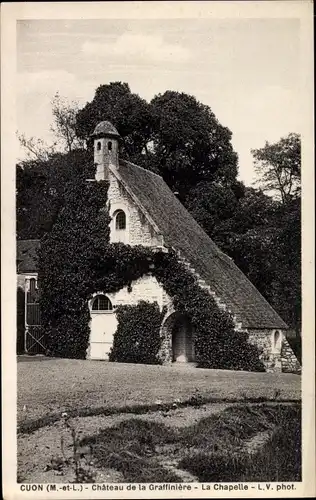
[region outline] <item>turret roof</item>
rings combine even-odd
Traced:
[[[117,130],[110,121],[103,121],[99,123],[98,123],[95,128],[93,134],[92,132],[91,137],[95,137],[108,136],[119,138],[120,136]]]

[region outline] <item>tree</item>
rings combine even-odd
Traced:
[[[225,186],[218,182],[205,181],[199,183],[196,187],[192,188],[187,195],[184,201],[185,206],[195,219],[203,228],[208,235],[213,238],[221,225],[226,221],[231,220],[235,215],[238,205],[238,198],[232,186]]]
[[[168,91],[155,97],[149,104],[131,91],[127,83],[116,82],[98,87],[93,100],[78,112],[76,129],[79,137],[88,139],[97,123],[103,120],[109,120],[115,125],[122,138],[121,156],[161,175],[172,190],[179,192],[180,199],[184,199],[189,189],[204,180],[220,180],[226,184],[235,180],[237,173],[237,156],[231,145],[231,132],[220,124],[209,107],[200,103],[192,96],[182,93]]]
[[[45,141],[39,138],[32,137],[28,138],[23,133],[19,134],[17,131],[17,137],[20,143],[26,154],[27,160],[23,161],[32,161],[30,162],[38,161],[42,162],[47,161],[57,152],[57,142],[55,141],[52,145],[48,145]]]
[[[184,203],[192,198],[191,191],[196,189],[199,196],[206,188],[200,186],[210,183],[222,187],[222,191],[236,184],[237,166],[237,156],[231,145],[231,132],[220,124],[209,107],[200,103],[192,96],[182,93],[169,91],[157,96],[149,103],[132,92],[127,83],[114,82],[97,87],[94,99],[79,111],[77,102],[70,103],[56,94],[52,102],[52,110],[54,122],[51,128],[55,135],[56,140],[51,148],[34,139],[21,141],[30,152],[28,159],[19,165],[18,199],[18,237],[37,237],[50,228],[55,209],[53,206],[60,194],[60,189],[68,175],[65,169],[68,161],[66,156],[76,152],[84,159],[85,155],[92,156],[93,152],[91,147],[85,152],[81,150],[85,141],[91,146],[90,136],[97,124],[103,120],[109,120],[115,125],[121,136],[121,156],[162,176],[171,189],[178,192],[179,199]],[[70,157],[72,165],[76,165],[79,158]],[[27,228],[27,217],[30,221],[29,232]],[[26,188],[22,187],[25,180]]]
[[[56,141],[64,152],[70,152],[75,149],[84,149],[84,141],[77,136],[76,129],[76,117],[80,108],[76,100],[69,103],[66,99],[61,97],[57,92],[51,102],[54,121],[51,127],[51,131],[55,134]]]
[[[184,199],[188,190],[203,181],[220,181],[225,185],[234,181],[237,174],[237,155],[234,151],[231,142],[232,135],[229,129],[221,125],[209,107],[200,103],[192,96],[178,92],[168,91],[155,97],[151,102],[154,123],[153,146],[155,161],[161,174],[171,189],[178,191],[180,199]]]
[[[42,139],[33,137],[27,138],[24,133],[17,133],[17,137],[26,154],[26,161],[36,161],[43,162],[48,161],[59,152],[64,153],[70,152],[76,149],[84,149],[84,141],[76,135],[76,117],[80,107],[76,101],[68,102],[67,99],[63,98],[57,92],[51,102],[52,110],[53,122],[49,129],[54,135],[55,141],[50,145]]]
[[[281,138],[279,142],[272,144],[266,143],[264,148],[252,151],[256,162],[256,170],[260,177],[257,182],[265,190],[274,193],[280,202],[272,220],[274,231],[269,254],[274,270],[274,275],[269,292],[272,304],[293,329],[294,327],[298,333],[301,327],[301,210],[300,187],[301,165],[301,148],[300,135],[291,132],[287,137]]]
[[[292,328],[296,330],[297,336],[300,336],[301,324],[301,205],[300,198],[294,198],[285,204],[282,204],[276,214],[274,239],[273,240],[271,250],[271,258],[274,264],[275,274],[273,282],[271,287],[272,303],[276,309]]]
[[[300,196],[301,159],[301,143],[299,134],[294,133],[290,133],[287,137],[281,138],[279,142],[272,144],[267,142],[263,148],[251,151],[255,160],[255,168],[260,178],[258,182],[264,191],[270,191],[276,195],[284,204],[293,197]]]
[[[301,319],[300,248],[300,198],[294,198],[285,204],[268,196],[258,189],[239,186],[235,190],[212,183],[202,183],[190,192],[190,198],[186,200],[188,209],[208,234],[226,254],[230,256],[238,266],[287,323],[290,327],[299,331]]]
[[[79,150],[75,150],[70,153],[66,154],[57,153],[48,159],[42,160],[31,160],[22,162],[16,166],[16,199],[17,233],[18,239],[34,239],[41,238],[45,233],[50,232],[56,220],[57,215],[65,202],[65,189],[70,181],[75,182],[79,180],[80,170],[83,169],[86,178],[92,177],[93,167],[93,158],[89,151]]]

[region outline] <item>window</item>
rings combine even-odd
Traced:
[[[108,142],[108,150],[111,151],[112,149],[112,142],[110,142],[112,141]]]
[[[116,230],[122,230],[126,229],[126,216],[124,211],[123,210],[119,210],[116,215],[115,222],[115,226]]]
[[[95,311],[109,311],[113,310],[113,307],[111,302],[106,295],[97,295],[94,299],[92,305],[92,310]]]
[[[282,336],[280,331],[275,331],[273,334],[272,341],[273,351],[276,352],[280,350],[281,348],[282,340]]]
[[[97,150],[100,151],[101,149],[101,142],[99,142],[101,141],[97,142]]]

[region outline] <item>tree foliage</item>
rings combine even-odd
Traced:
[[[280,200],[285,203],[293,197],[299,196],[300,192],[301,162],[301,142],[299,134],[292,133],[285,137],[281,138],[277,143],[271,144],[267,142],[262,149],[251,150],[255,160],[255,167],[258,174],[260,184],[263,190],[275,193]]]
[[[84,171],[85,178],[91,178],[94,170],[93,163],[93,159],[90,153],[84,150],[76,150],[66,154],[56,153],[48,160],[40,160],[24,161],[16,166],[16,201],[17,231],[18,239],[39,239],[46,233],[51,231],[56,220],[58,214],[65,202],[65,190],[69,183],[80,183],[80,177]]]
[[[61,150],[69,153],[75,149],[83,149],[84,145],[84,141],[77,136],[76,129],[76,118],[79,111],[79,104],[75,101],[70,103],[64,98],[59,95],[59,93],[56,93],[51,103],[52,106],[53,122],[51,129],[56,139],[56,144],[59,144]]]
[[[301,202],[300,198],[294,198],[281,206],[277,212],[276,227],[271,248],[271,256],[275,271],[273,280],[271,286],[271,301],[276,309],[292,328],[296,330],[298,337],[301,329]]]
[[[151,105],[154,122],[153,142],[154,160],[161,175],[172,189],[179,191],[181,199],[189,189],[202,181],[217,180],[221,179],[226,185],[234,180],[237,174],[237,156],[233,149],[231,142],[232,135],[229,129],[221,125],[210,108],[200,103],[192,96],[183,93],[168,91],[157,96],[151,101]]]
[[[122,138],[122,156],[133,162],[160,174],[172,189],[180,192],[180,197],[184,197],[187,190],[202,180],[219,179],[226,183],[234,180],[237,174],[237,156],[231,145],[231,132],[220,124],[209,107],[200,103],[192,96],[182,93],[169,91],[157,96],[149,103],[130,91],[127,83],[115,82],[97,88],[94,98],[77,114],[77,133],[79,137],[87,139],[97,124],[103,120],[109,120],[115,125]]]

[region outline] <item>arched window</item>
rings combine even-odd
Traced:
[[[97,295],[94,299],[92,305],[92,310],[95,311],[109,311],[113,310],[113,307],[111,302],[107,296],[103,295]]]
[[[112,149],[112,143],[110,140],[108,143],[108,150],[111,151]]]
[[[126,216],[124,211],[123,210],[119,210],[116,215],[115,220],[115,226],[116,230],[125,230],[126,228]]]
[[[101,141],[97,142],[97,150],[100,151],[101,149],[101,142],[99,142]]]
[[[282,337],[281,332],[277,330],[273,333],[272,340],[272,345],[273,349],[275,352],[280,350],[281,349]]]

